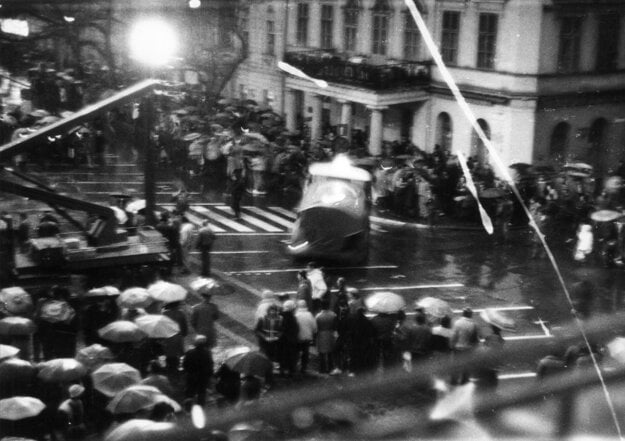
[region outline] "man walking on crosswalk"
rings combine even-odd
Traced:
[[[198,233],[198,237],[197,248],[200,252],[201,256],[201,275],[205,277],[210,277],[210,252],[212,248],[214,241],[216,237],[212,229],[210,228],[208,220],[205,220],[202,225]]]

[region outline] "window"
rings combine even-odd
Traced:
[[[417,60],[419,57],[420,37],[420,33],[416,24],[411,14],[406,12],[405,16],[404,45],[404,58],[410,60]]]
[[[444,11],[442,18],[441,52],[442,57],[444,62],[453,65],[457,64],[458,47],[460,23],[460,13],[456,11]]]
[[[452,145],[453,126],[451,118],[449,114],[445,112],[443,112],[438,115],[437,119],[436,136],[436,143],[445,151],[451,151]]]
[[[333,46],[334,7],[331,5],[322,5],[321,14],[321,47],[324,49],[331,49]]]
[[[372,54],[386,55],[388,42],[388,34],[389,20],[391,11],[387,1],[385,0],[377,0],[375,5],[372,10],[373,27],[372,38]]]
[[[597,50],[596,69],[600,71],[612,71],[617,69],[618,49],[618,44],[620,33],[620,15],[612,13],[599,16]]]
[[[242,42],[245,48],[247,48],[249,40],[249,8],[243,8],[239,10],[239,27],[241,34]]]
[[[496,52],[496,45],[498,26],[498,17],[496,14],[484,13],[479,15],[479,19],[477,65],[478,68],[490,69],[494,69],[494,64]]]
[[[550,151],[550,158],[560,162],[564,162],[566,155],[569,141],[570,127],[569,123],[563,122],[559,122],[554,128],[551,136]]]
[[[267,20],[266,25],[266,33],[267,31],[266,40],[266,53],[269,55],[275,55],[275,42],[276,38],[275,29],[275,22],[272,20]]]
[[[346,51],[356,51],[357,45],[358,23],[360,8],[357,0],[352,0],[345,6],[344,13],[344,42]]]
[[[572,72],[578,70],[579,66],[582,17],[570,16],[568,17],[562,17],[559,42],[558,69],[561,72]]]
[[[297,5],[297,17],[296,40],[297,44],[303,46],[307,45],[308,31],[309,5],[306,3],[301,3]]]

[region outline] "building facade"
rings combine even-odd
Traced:
[[[625,154],[625,2],[612,0],[414,0],[447,65],[481,125],[505,163],[524,162],[559,163],[570,160],[588,161],[602,172]],[[239,25],[247,40],[249,54],[229,86],[234,97],[249,98],[271,105],[276,111],[283,112],[291,130],[305,122],[314,140],[329,123],[348,138],[356,129],[367,133],[370,154],[381,154],[382,141],[407,137],[427,152],[436,145],[487,161],[489,156],[455,101],[427,50],[404,0],[240,0],[238,13]],[[328,81],[325,89],[308,80],[283,73],[277,67],[278,61],[284,61],[314,77]]]

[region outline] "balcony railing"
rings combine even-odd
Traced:
[[[284,61],[300,69],[312,77],[336,83],[345,84],[376,90],[390,89],[411,86],[424,86],[430,83],[430,62],[387,60],[382,64],[376,63],[365,57],[350,57],[346,54],[317,50],[309,50],[307,51],[292,51],[285,54]]]

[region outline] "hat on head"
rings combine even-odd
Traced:
[[[261,295],[262,299],[268,300],[269,299],[273,299],[276,297],[274,292],[270,290],[266,289],[267,290],[263,290]]]
[[[204,335],[199,334],[195,336],[194,343],[197,346],[202,345],[207,343],[207,337]]]
[[[68,391],[71,398],[76,398],[82,395],[85,390],[85,389],[82,385],[76,384],[74,384],[69,387]]]
[[[284,311],[291,311],[295,310],[296,306],[295,302],[292,300],[286,300],[288,301],[284,302],[283,307]]]

